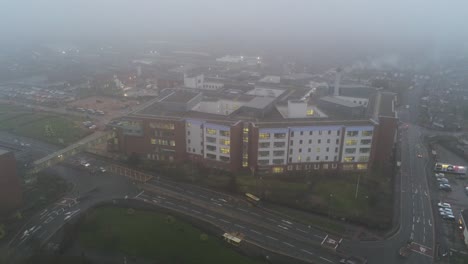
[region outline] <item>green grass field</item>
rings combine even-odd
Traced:
[[[53,144],[64,145],[69,145],[88,135],[90,132],[82,127],[79,122],[82,121],[71,117],[55,115],[41,112],[35,112],[30,109],[17,106],[5,105],[0,105],[0,130],[8,131],[8,132],[22,136],[33,138]]]
[[[241,263],[259,263],[239,254],[225,246],[225,242],[218,238],[208,235],[206,240],[201,239],[203,232],[187,223],[173,218],[170,222],[167,215],[158,213],[137,210],[130,215],[127,209],[113,207],[97,208],[89,213],[79,231],[79,240],[81,245],[86,248],[108,251],[117,251],[134,256],[142,257],[153,260],[159,263],[183,263],[187,264],[218,263],[228,264]]]

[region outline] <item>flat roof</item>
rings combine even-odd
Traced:
[[[200,94],[198,93],[185,91],[179,90],[174,90],[167,95],[162,97],[160,100],[160,102],[172,103],[186,103],[188,102],[198,95]]]
[[[319,99],[319,100],[336,104],[343,106],[352,108],[353,107],[362,107],[362,105],[360,104],[349,101],[334,97],[330,96],[326,96]]]
[[[394,101],[395,95],[394,93],[386,92],[381,92],[381,98],[379,108],[379,116],[395,117]]]
[[[247,107],[257,109],[264,109],[274,102],[275,100],[275,98],[269,97],[254,97],[253,99],[244,105],[244,107]]]

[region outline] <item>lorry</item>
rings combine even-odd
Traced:
[[[464,166],[454,165],[445,163],[441,163],[437,162],[439,163],[435,163],[434,167],[434,171],[437,172],[451,173],[452,174],[466,175],[467,169],[468,168]]]

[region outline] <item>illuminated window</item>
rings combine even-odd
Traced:
[[[250,132],[249,131],[249,128],[243,128],[243,132],[246,133]]]
[[[229,154],[230,152],[230,148],[226,148],[222,147],[221,149],[220,147],[220,152],[223,154]]]
[[[301,158],[302,159],[300,154],[297,158],[297,161],[300,162],[301,162]]]
[[[191,127],[191,123],[189,121],[187,124],[187,127]]]
[[[156,144],[156,139],[151,139],[151,144]]]
[[[368,167],[368,165],[366,164],[357,164],[357,169],[360,170],[366,170]]]
[[[346,136],[351,137],[357,136],[358,135],[358,131],[347,131]]]
[[[274,133],[274,138],[277,139],[284,139],[286,137],[286,133]]]
[[[230,135],[230,131],[228,131],[220,130],[220,135],[222,136],[229,137]]]
[[[362,131],[362,136],[372,136],[373,132],[374,131],[371,130],[367,131]]]
[[[219,142],[220,144],[228,146],[230,145],[230,140],[226,139],[220,139]]]
[[[175,125],[172,123],[162,123],[152,122],[148,125],[152,128],[164,129],[173,130],[175,129]]]
[[[218,134],[217,133],[217,130],[209,128],[206,128],[206,130],[207,134],[214,135]]]
[[[243,167],[247,167],[248,166],[248,162],[247,161],[243,161],[242,164]]]
[[[360,156],[358,160],[360,162],[368,162],[369,158],[369,156]]]
[[[314,110],[312,109],[308,109],[306,113],[308,114],[306,115],[310,115],[309,116],[314,114]]]
[[[174,140],[170,140],[169,143],[170,146],[175,146],[175,141]]]
[[[243,142],[246,142],[246,144],[249,140],[248,136],[244,136],[243,138]]]
[[[353,146],[357,144],[357,140],[353,140],[355,139],[351,140],[349,139],[345,141],[345,145],[349,146]]]
[[[272,172],[275,173],[283,173],[284,169],[283,167],[273,167]]]
[[[269,139],[270,137],[270,133],[260,133],[259,136],[260,139]]]
[[[344,158],[344,162],[353,162],[355,159],[355,157],[351,156],[346,157]]]
[[[316,150],[317,153],[319,153],[321,149],[319,148],[321,147],[317,147]]]

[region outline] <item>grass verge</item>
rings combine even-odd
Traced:
[[[105,207],[95,209],[88,213],[79,231],[79,242],[85,248],[107,251],[118,251],[133,256],[138,256],[153,260],[159,263],[184,263],[188,264],[209,263],[223,263],[227,264],[242,263],[251,264],[258,263],[231,250],[225,246],[223,241],[210,235],[206,235],[200,230],[171,216],[153,212],[112,207]]]

